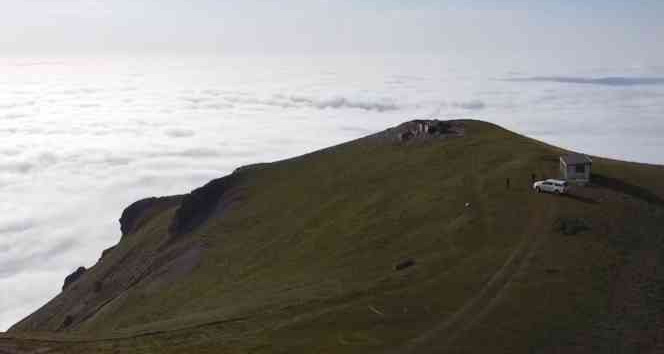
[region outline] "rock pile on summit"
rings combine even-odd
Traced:
[[[424,120],[412,120],[378,134],[400,142],[407,142],[413,140],[421,140],[433,138],[443,138],[464,135],[464,127],[462,122],[458,121]]]
[[[462,126],[451,121],[427,120],[416,120],[402,124],[395,129],[401,130],[398,135],[399,141],[407,141],[416,138],[423,138],[456,135],[463,135],[463,130]]]

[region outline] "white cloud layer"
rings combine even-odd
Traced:
[[[363,57],[273,58],[156,58],[100,60],[84,59],[44,60],[16,59],[0,63],[0,195],[0,322],[0,328],[6,328],[59,292],[64,277],[80,265],[92,266],[103,250],[119,241],[119,213],[131,202],[149,196],[183,193],[244,164],[280,159],[350,140],[410,119],[471,117],[491,121],[547,142],[593,154],[652,163],[664,163],[664,86],[657,84],[662,68],[553,68],[500,66],[493,63],[468,63],[444,57]],[[617,81],[592,81],[602,78],[624,78]],[[501,80],[516,77],[531,78],[518,81]]]

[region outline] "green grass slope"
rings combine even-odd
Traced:
[[[0,337],[0,353],[41,348],[44,352],[279,353],[587,353],[654,353],[664,350],[664,167],[594,158],[594,184],[573,190],[569,197],[533,193],[530,176],[557,177],[561,150],[480,121],[455,121],[464,128],[464,136],[399,139],[396,129],[289,160],[244,168],[186,198],[197,202],[182,208],[179,199],[162,205],[68,289]],[[396,269],[407,260],[410,266]]]

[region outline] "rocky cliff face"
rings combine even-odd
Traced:
[[[178,205],[182,200],[184,196],[178,195],[179,196],[159,197],[154,197],[143,199],[133,203],[123,211],[119,220],[122,236],[125,236],[138,230],[141,226],[144,223],[154,215],[170,207]]]
[[[234,185],[238,178],[236,173],[217,179],[211,181],[202,187],[196,189],[184,196],[171,222],[169,229],[173,234],[178,235],[191,231],[205,221],[217,207]],[[226,198],[230,203],[230,198]]]
[[[82,266],[78,268],[72,273],[65,278],[62,288],[63,291],[73,283],[77,281],[87,270],[86,268]]]
[[[233,187],[240,177],[235,173],[229,176],[214,180],[188,194],[165,197],[151,197],[133,203],[124,210],[119,220],[122,237],[120,243],[103,251],[98,263],[90,268],[80,267],[66,278],[61,293],[40,309],[12,327],[9,331],[42,330],[60,331],[81,329],[86,322],[99,316],[101,312],[124,306],[129,292],[135,291],[151,293],[189,274],[198,264],[204,247],[196,239],[174,237],[192,231],[208,219],[219,208],[227,205],[239,195]]]

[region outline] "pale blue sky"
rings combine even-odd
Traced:
[[[41,54],[66,54],[112,52],[132,53],[143,52],[194,52],[279,54],[288,53],[455,53],[464,55],[499,56],[522,53],[545,57],[555,55],[568,60],[599,58],[628,63],[656,63],[664,60],[664,50],[659,40],[664,37],[664,1],[606,1],[493,1],[483,0],[461,1],[333,1],[317,0],[266,1],[252,0],[232,1],[200,0],[194,1],[152,0],[27,0],[4,5],[0,17],[0,55]]]
[[[155,52],[244,54],[413,53],[450,53],[482,57],[493,56],[502,57],[515,54],[536,57],[557,56],[566,60],[598,60],[629,64],[653,64],[664,60],[664,50],[660,42],[664,35],[664,2],[616,0],[610,1],[489,1],[485,0],[463,1],[333,1],[317,0],[264,1],[254,0],[230,1],[200,0],[194,1],[150,0],[27,0],[5,5],[0,15],[0,55],[40,54],[67,54],[113,52],[128,53]]]

